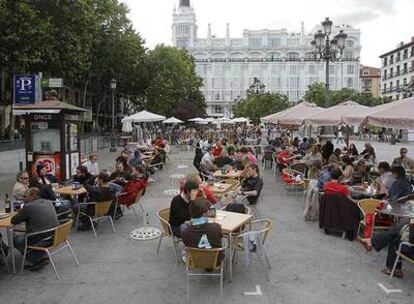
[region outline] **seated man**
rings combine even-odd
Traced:
[[[397,256],[396,252],[401,242],[408,242],[414,245],[414,219],[411,219],[409,224],[402,226],[398,225],[389,230],[385,232],[378,233],[374,233],[372,239],[361,239],[362,244],[368,252],[373,248],[378,252],[384,248],[388,246],[388,251],[386,261],[386,267],[381,272],[387,275],[390,275]],[[402,246],[402,252],[403,254],[414,259],[414,247]],[[401,259],[397,264],[394,274],[397,278],[403,278],[402,265]]]
[[[193,201],[190,206],[190,212],[191,218],[183,230],[181,235],[184,245],[188,247],[204,249],[218,248],[222,248],[222,243],[223,233],[220,225],[216,223],[208,223],[207,213],[210,205],[208,200],[204,198],[198,198]]]
[[[13,196],[16,200],[23,201],[25,192],[29,189],[29,176],[27,172],[28,171],[20,171],[17,175],[17,180],[13,187],[12,194]]]
[[[73,182],[77,182],[81,185],[84,186],[88,184],[91,185],[94,183],[94,176],[88,172],[88,171],[87,167],[82,165],[77,167],[75,173],[72,178]]]
[[[16,225],[25,222],[26,226],[26,233],[30,233],[37,232],[53,228],[59,225],[58,218],[54,207],[51,202],[41,198],[39,189],[34,187],[27,190],[24,196],[25,206],[15,215],[11,219],[11,224]],[[26,256],[27,266],[24,268],[34,271],[42,269],[49,261],[49,260],[45,253],[41,251],[29,251]],[[53,242],[52,235],[53,237],[53,232],[30,237],[28,240],[28,245],[45,246],[50,246]],[[25,249],[25,235],[18,235],[14,237],[14,247],[23,254]]]
[[[89,157],[89,158],[90,159],[83,164],[86,168],[87,167],[88,172],[94,176],[97,176],[99,173],[99,167],[97,162],[98,158],[99,157],[95,154],[91,154]]]
[[[248,164],[245,169],[245,174],[246,178],[242,182],[240,190],[241,195],[246,197],[250,205],[254,205],[256,204],[261,191],[263,186],[263,181],[259,175],[259,167],[255,164]]]
[[[115,172],[113,172],[110,176],[110,182],[111,180],[110,186],[117,192],[121,191],[127,182],[131,177],[129,173],[125,171],[124,163],[122,162],[117,162],[116,165]]]
[[[392,202],[397,200],[402,197],[406,196],[412,193],[412,186],[409,180],[407,179],[405,170],[404,168],[400,166],[396,166],[391,169],[392,174],[395,180],[394,182],[391,186],[388,192],[388,200]]]
[[[115,193],[113,189],[109,185],[110,178],[107,173],[102,172],[96,178],[97,182],[97,186],[93,186],[87,185],[85,187],[87,191],[87,200],[90,202],[95,202],[97,203],[107,201],[111,201],[115,198]],[[80,225],[78,226],[78,230],[88,230],[91,228],[89,220],[84,216],[80,218]],[[94,205],[89,205],[87,206],[81,206],[81,211],[91,215],[94,213]],[[76,204],[75,207],[75,212],[79,211],[78,210]]]
[[[184,186],[183,192],[178,195],[174,197],[171,203],[170,210],[169,224],[171,225],[172,231],[175,236],[180,237],[181,235],[181,225],[185,223],[186,221],[190,220],[189,206],[191,201],[195,199],[198,193],[199,189],[199,185],[195,182],[187,181]]]
[[[145,176],[145,168],[141,165],[137,165],[136,167],[132,167],[133,172],[131,181],[130,179],[123,188],[122,193],[118,194],[118,203],[124,205],[128,207],[135,203],[138,193],[146,189],[148,182]]]
[[[212,154],[213,147],[211,146],[210,145],[207,149],[207,152],[205,152],[201,160],[200,165],[201,171],[205,173],[209,173],[214,172],[215,168],[214,163],[214,158]]]
[[[180,181],[180,190],[183,191],[183,189],[185,182],[190,181],[197,183],[199,185],[199,189],[198,193],[196,197],[199,198],[206,198],[211,202],[209,203],[215,204],[217,203],[217,199],[207,185],[203,183],[198,173],[193,173],[188,175],[187,175],[186,179],[181,183]]]
[[[367,181],[368,181],[369,177],[368,172],[368,167],[365,160],[359,160],[357,164],[353,173],[352,172],[351,180],[352,185],[364,183],[362,182]]]
[[[234,164],[233,163],[233,161],[229,156],[228,152],[224,149],[223,149],[220,155],[214,160],[214,164],[219,168],[222,168],[226,166]]]

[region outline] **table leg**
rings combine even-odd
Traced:
[[[232,235],[230,232],[229,237],[229,249],[230,253],[229,260],[229,282],[232,282],[232,267],[233,259],[232,242]]]
[[[14,228],[12,227],[8,227],[7,230],[8,243],[10,250],[11,257],[12,263],[12,270],[13,274],[16,274],[15,255],[14,252],[14,239],[13,241],[14,235]]]

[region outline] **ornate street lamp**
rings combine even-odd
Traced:
[[[112,117],[111,136],[111,141],[110,152],[116,152],[116,143],[115,124],[115,101],[114,103],[115,97],[115,92],[117,84],[117,81],[114,79],[113,78],[110,82],[110,87],[112,91]]]
[[[331,39],[332,29],[333,22],[329,18],[325,18],[325,20],[321,23],[324,30],[320,30],[314,35],[314,39],[311,43],[313,53],[316,60],[325,60],[326,73],[325,86],[326,91],[325,98],[325,108],[327,108],[329,103],[329,63],[334,61],[338,59],[338,52],[341,58],[345,45],[345,41],[348,35],[341,30],[336,36]]]
[[[257,94],[261,94],[265,92],[265,87],[267,87],[263,84],[261,82],[257,77],[254,77],[253,82],[249,87],[249,92]]]

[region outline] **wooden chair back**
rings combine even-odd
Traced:
[[[220,263],[219,258],[220,251],[222,251],[222,248],[204,249],[187,247],[186,249],[187,253],[186,266],[191,269],[216,269],[220,267]]]
[[[171,227],[169,223],[170,212],[170,208],[165,208],[158,210],[157,215],[158,219],[159,218],[163,232],[166,235],[171,235]]]
[[[268,219],[261,219],[259,220],[251,221],[251,225],[252,229],[257,231],[261,233],[261,237],[263,245],[265,243],[269,235],[269,233],[272,228],[273,224],[272,220]]]
[[[108,214],[112,203],[112,200],[108,200],[108,201],[97,202],[94,207],[95,207],[94,217],[99,217],[104,216]]]
[[[363,214],[364,214],[364,218],[366,214],[372,214],[374,213],[376,208],[380,201],[376,199],[363,199],[358,202],[358,206]]]
[[[73,220],[69,220],[65,222],[57,227],[56,228],[55,230],[53,243],[52,247],[57,247],[61,244],[69,239],[69,234],[70,236],[71,229],[73,222]]]

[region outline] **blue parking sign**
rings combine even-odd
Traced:
[[[36,75],[14,75],[14,104],[19,105],[34,104],[36,101],[36,90],[37,82]]]

